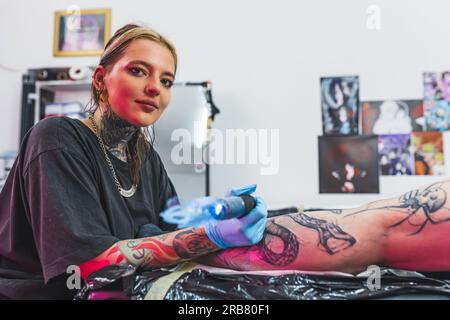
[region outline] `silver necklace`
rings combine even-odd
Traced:
[[[122,187],[117,177],[113,166],[108,155],[104,144],[98,132],[93,116],[89,116],[89,120],[90,119],[96,136],[102,149],[109,167],[111,171],[116,185],[120,193],[123,197],[128,197],[126,198],[133,196],[136,191],[137,187],[137,185],[133,184],[130,189],[127,190],[123,188]]]

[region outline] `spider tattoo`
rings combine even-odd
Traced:
[[[417,190],[417,189],[406,193],[399,198],[400,204],[395,206],[387,206],[362,210],[347,215],[347,217],[366,211],[385,209],[408,209],[408,215],[397,222],[389,226],[390,228],[398,226],[407,221],[412,225],[419,226],[419,228],[414,232],[409,235],[411,236],[420,233],[428,223],[435,224],[439,224],[450,220],[450,218],[438,219],[432,216],[442,208],[446,209],[450,211],[450,209],[443,207],[447,200],[447,195],[444,189],[441,188],[442,184],[433,184],[421,191]],[[408,220],[419,212],[421,208],[426,218],[423,223],[419,225],[413,224]]]

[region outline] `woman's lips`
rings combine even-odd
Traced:
[[[158,109],[155,103],[151,101],[139,100],[134,101],[137,102],[142,108],[146,112],[152,112]]]

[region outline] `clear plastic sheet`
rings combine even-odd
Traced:
[[[380,286],[374,290],[370,286],[364,273],[357,276],[305,274],[297,273],[279,275],[239,274],[216,274],[199,268],[195,268],[180,277],[171,284],[163,295],[164,299],[173,300],[202,300],[219,299],[260,300],[269,299],[314,300],[369,299],[386,299],[400,297],[413,294],[423,298],[432,298],[450,299],[450,282],[448,274],[433,274],[425,275],[417,272],[392,269],[382,269]],[[75,299],[118,299],[122,297],[135,300],[143,300],[156,281],[172,272],[167,269],[158,269],[151,271],[136,271],[131,268],[110,266],[98,271],[89,278],[86,285],[77,295]]]

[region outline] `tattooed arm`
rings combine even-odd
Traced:
[[[450,191],[450,182],[441,182],[408,192],[397,198],[376,201],[354,209],[309,212],[292,214],[270,219],[266,227],[264,238],[258,245],[242,248],[233,248],[199,259],[201,263],[240,270],[256,270],[291,269],[301,270],[359,272],[373,264],[381,266],[393,267],[423,271],[450,271],[450,204],[447,195]]]
[[[377,264],[380,260],[381,245],[375,240],[382,236],[379,227],[369,232],[365,231],[376,222],[373,218],[365,219],[357,224],[348,222],[343,219],[344,210],[340,215],[329,211],[317,211],[310,213],[296,213],[273,218],[268,221],[263,239],[258,245],[242,248],[231,248],[197,260],[201,263],[219,267],[241,270],[313,270],[318,271],[335,270],[353,272],[358,270],[360,264]]]
[[[193,259],[205,254],[214,252],[220,249],[212,242],[208,238],[203,227],[198,228],[190,228],[177,231],[158,236],[139,239],[133,239],[120,241],[95,258],[80,265],[81,275],[84,279],[93,272],[101,268],[111,264],[122,265],[131,265],[145,269],[148,269],[177,264],[183,261]]]

